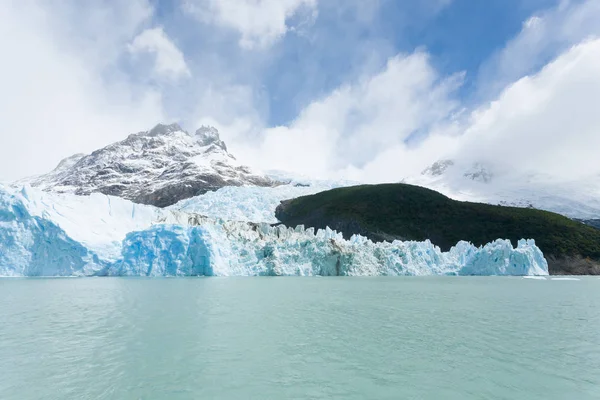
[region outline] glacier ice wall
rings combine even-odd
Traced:
[[[498,240],[479,248],[467,242],[460,242],[448,252],[443,252],[429,241],[413,242],[374,243],[364,237],[354,236],[349,240],[345,240],[340,233],[327,229],[314,232],[314,229],[274,227],[264,224],[250,224],[234,222],[203,221],[201,225],[188,227],[168,225],[155,226],[147,230],[130,233],[124,242],[122,259],[107,270],[107,275],[175,276],[181,275],[236,276],[273,276],[288,275],[311,276],[448,275],[548,275],[547,262],[533,240],[521,240],[515,249],[508,240]]]
[[[116,260],[120,256],[122,241],[129,232],[146,229],[152,226],[153,222],[160,219],[168,220],[166,213],[156,207],[138,204],[121,198],[96,193],[86,196],[78,196],[67,194],[48,193],[26,186],[12,192],[4,191],[4,197],[12,197],[12,201],[22,205],[31,215],[50,221],[63,230],[69,237],[83,245],[87,248],[112,260]],[[171,222],[177,222],[172,217]]]
[[[222,188],[216,191],[181,201],[167,209],[180,212],[201,214],[206,216],[228,220],[255,222],[277,223],[275,216],[275,210],[282,200],[314,194],[319,192],[353,184],[353,182],[341,181],[294,181],[290,184],[273,187],[242,186],[236,187],[231,186]]]
[[[147,206],[139,207],[125,200],[100,195],[63,197],[60,203],[31,189],[11,193],[0,188],[0,276],[82,276],[99,275],[122,276],[247,276],[270,275],[334,276],[415,275],[548,275],[547,262],[533,240],[521,240],[515,249],[508,240],[498,240],[479,248],[461,241],[448,252],[443,252],[430,242],[411,242],[375,243],[358,235],[346,241],[340,233],[328,229],[316,231],[312,229],[275,227],[269,225],[209,218],[174,210],[162,210]]]
[[[68,276],[89,274],[102,267],[97,256],[80,243],[72,239],[59,227],[51,221],[37,216],[31,215],[29,211],[19,199],[4,192],[0,188],[0,276]]]

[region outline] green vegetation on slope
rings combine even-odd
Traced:
[[[600,273],[600,231],[560,215],[540,210],[455,201],[437,192],[417,186],[402,184],[384,184],[380,185],[366,185],[336,189],[283,202],[277,209],[277,218],[289,227],[301,224],[318,228],[330,227],[343,232],[346,237],[358,232],[375,240],[390,240],[395,238],[405,240],[421,240],[429,239],[445,251],[462,239],[477,245],[481,245],[499,238],[509,239],[515,244],[520,238],[533,238],[548,260],[552,273]]]

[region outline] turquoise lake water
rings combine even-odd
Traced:
[[[591,277],[573,281],[459,277],[391,278],[260,278],[134,279],[112,278],[52,279],[0,279],[0,399],[451,399],[600,399],[600,279]]]

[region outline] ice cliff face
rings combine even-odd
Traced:
[[[280,183],[272,179],[255,174],[247,167],[240,165],[232,155],[228,153],[225,143],[221,140],[216,129],[211,127],[202,127],[192,135],[184,131],[176,124],[170,125],[158,125],[150,131],[133,134],[124,140],[95,151],[89,155],[75,155],[64,160],[51,173],[27,180],[32,186],[47,191],[85,195],[96,192],[124,198],[139,203],[164,207],[185,199],[227,186],[251,185],[269,187]]]
[[[19,196],[12,196],[0,189],[0,276],[66,276],[90,274],[102,266],[97,256],[83,245],[69,237],[59,226],[47,219],[32,215]]]
[[[341,234],[328,229],[315,232],[311,229],[298,228],[271,227],[265,224],[257,225],[233,223],[209,223],[205,221],[198,227],[159,226],[140,232],[132,232],[124,241],[122,259],[108,268],[106,275],[131,275],[154,276],[174,275],[247,276],[267,275],[272,276],[293,275],[308,276],[453,275],[547,275],[547,264],[542,254],[533,241],[520,241],[517,248],[513,248],[509,241],[499,240],[478,249],[467,242],[460,242],[448,252],[443,252],[429,242],[412,242],[374,243],[361,236],[354,236],[349,240],[344,240]]]
[[[311,229],[275,227],[265,224],[221,220],[173,209],[159,209],[104,195],[80,196],[50,194],[27,188],[16,192],[0,188],[0,276],[92,276],[97,275],[185,276],[194,275],[223,276],[286,275],[401,275],[461,274],[476,275],[548,275],[547,263],[533,241],[520,241],[516,249],[507,241],[499,240],[479,248],[461,241],[447,253],[428,242],[412,242],[374,243],[358,235],[344,241],[341,234],[328,229],[315,232]]]

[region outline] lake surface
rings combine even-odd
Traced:
[[[600,399],[600,279],[589,277],[577,281],[455,277],[397,278],[260,278],[133,279],[115,278],[51,279],[0,279],[0,399],[445,399]]]

